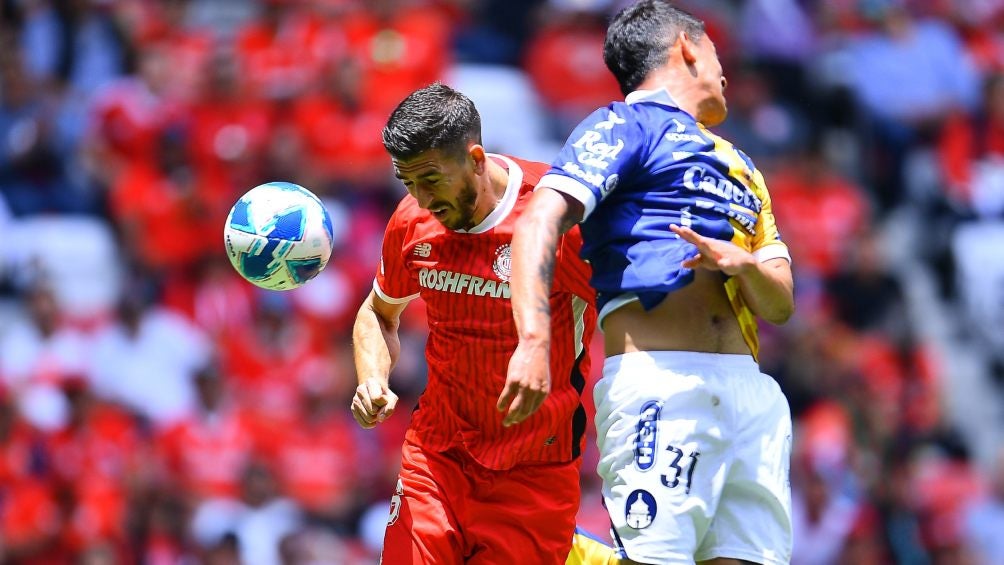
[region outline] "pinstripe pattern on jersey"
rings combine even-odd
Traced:
[[[430,450],[444,450],[460,444],[480,463],[490,469],[507,469],[518,463],[567,462],[581,453],[586,421],[580,398],[591,363],[587,354],[596,319],[593,292],[588,283],[589,267],[579,257],[581,238],[577,228],[561,238],[552,297],[552,392],[536,414],[520,425],[504,428],[495,405],[505,383],[509,358],[517,343],[508,290],[506,248],[510,245],[515,219],[525,206],[535,184],[548,165],[508,158],[504,161],[510,170],[510,187],[518,197],[509,215],[496,217],[494,226],[463,233],[446,229],[409,196],[403,199],[388,224],[383,246],[382,269],[378,270],[375,285],[380,295],[393,299],[419,295],[426,303],[429,331],[426,352],[428,382],[407,432],[410,439]],[[420,254],[413,253],[417,245],[422,245]]]

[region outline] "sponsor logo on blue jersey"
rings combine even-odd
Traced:
[[[748,189],[725,176],[717,177],[709,173],[706,167],[701,165],[695,165],[688,168],[683,176],[683,185],[691,191],[701,191],[738,204],[750,210],[759,211],[762,206],[760,199]]]
[[[603,175],[596,173],[590,173],[584,170],[576,163],[570,162],[566,162],[561,168],[567,173],[584,181],[596,187],[600,187],[604,185],[605,179]]]

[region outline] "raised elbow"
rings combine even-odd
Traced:
[[[793,300],[771,309],[763,318],[768,322],[775,325],[782,325],[789,321],[795,312],[795,305]]]

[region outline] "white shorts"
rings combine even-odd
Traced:
[[[789,404],[774,379],[761,373],[751,356],[689,352],[636,352],[606,358],[602,378],[594,388],[599,456],[598,473],[603,481],[603,495],[619,545],[630,560],[651,564],[688,563],[719,557],[726,557],[773,565],[787,564],[791,558],[792,535],[789,475],[792,431]]]

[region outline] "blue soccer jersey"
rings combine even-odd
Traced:
[[[761,261],[781,257],[791,259],[778,233],[764,179],[748,156],[695,121],[691,115],[676,106],[665,89],[652,91],[639,91],[588,116],[573,132],[549,170],[537,185],[561,191],[584,204],[582,256],[593,266],[592,284],[598,292],[598,306],[604,315],[611,300],[628,295],[636,297],[646,309],[656,306],[668,293],[692,282],[694,272],[681,266],[682,261],[697,254],[696,248],[669,230],[670,225],[688,226],[703,236],[728,241],[754,254]],[[729,280],[725,286],[746,340],[755,357],[758,349],[755,317],[742,300],[737,281]]]

